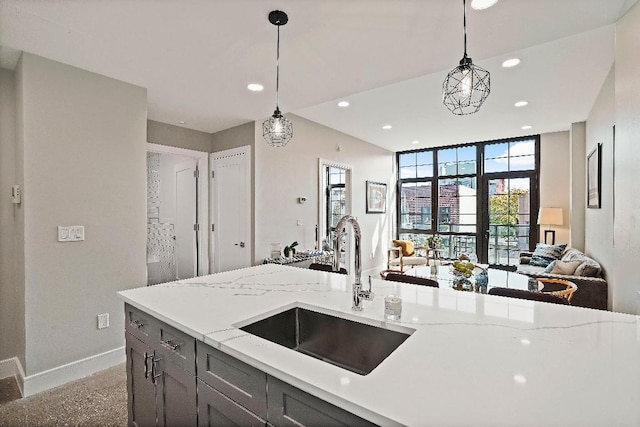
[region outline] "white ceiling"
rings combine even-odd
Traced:
[[[500,0],[496,6],[482,11],[468,10],[468,52],[474,62],[491,72],[492,93],[479,113],[469,116],[453,116],[441,103],[441,84],[448,71],[456,66],[462,56],[462,2],[453,0],[223,0],[0,0],[0,67],[12,68],[22,50],[148,88],[148,118],[174,125],[184,119],[186,127],[211,133],[250,121],[267,119],[275,107],[275,28],[267,20],[268,12],[277,8],[288,12],[290,22],[281,29],[281,108],[394,151],[399,150],[568,129],[572,122],[585,120],[614,59],[614,23],[638,0]],[[501,68],[501,61],[514,55],[523,59],[520,66],[508,70]],[[251,93],[245,88],[249,82],[260,82],[266,87],[263,93]],[[348,109],[339,109],[335,104],[342,98],[352,102]],[[529,106],[515,110],[513,102],[526,99]],[[387,132],[380,128],[386,122],[394,126]],[[534,127],[529,131],[520,130],[526,124]]]

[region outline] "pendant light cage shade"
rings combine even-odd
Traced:
[[[464,54],[458,66],[449,72],[443,84],[443,103],[453,114],[460,115],[472,114],[477,112],[490,94],[490,73],[486,70],[473,64],[472,59],[467,56],[466,8],[466,0],[463,0],[463,22]]]
[[[443,100],[444,104],[453,114],[460,115],[472,114],[477,112],[490,94],[490,73],[486,70],[473,64],[470,58],[463,58],[459,66],[449,72],[443,84]]]
[[[284,147],[293,138],[293,127],[291,121],[282,115],[279,109],[279,75],[280,53],[280,27],[284,25],[288,22],[288,17],[286,13],[282,11],[276,10],[269,13],[268,18],[270,23],[277,27],[276,73],[276,108],[273,115],[263,122],[263,137],[268,144],[273,147]]]
[[[283,147],[293,138],[293,127],[291,121],[282,115],[277,109],[272,116],[263,122],[263,137],[268,144],[273,147]]]

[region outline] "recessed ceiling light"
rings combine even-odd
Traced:
[[[342,108],[345,108],[349,106],[351,104],[347,101],[339,101],[337,105]]]
[[[419,141],[418,140],[414,140],[410,142],[415,145],[419,144]]]
[[[533,127],[529,125],[525,125],[520,128],[523,130],[527,130],[532,128]]]
[[[248,83],[247,89],[254,92],[259,92],[263,90],[264,90],[264,86],[260,84],[256,83],[250,83],[249,85]]]
[[[383,124],[382,129],[387,130],[393,129],[392,128],[392,126],[388,124],[385,125],[384,126]]]
[[[528,102],[526,101],[519,101],[514,104],[515,107],[522,107],[528,105]]]
[[[180,119],[179,124],[184,124],[182,125],[186,124],[186,121],[182,120],[181,120]]]
[[[507,68],[515,67],[516,66],[520,63],[520,59],[518,58],[511,58],[506,60],[502,63],[502,67]]]
[[[497,0],[472,0],[471,3],[471,7],[476,10],[481,10],[486,9],[493,6],[494,5],[499,1]]]

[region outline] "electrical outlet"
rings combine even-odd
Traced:
[[[109,327],[109,314],[107,313],[102,313],[104,314],[100,314],[97,316],[98,320],[98,329],[104,329]]]

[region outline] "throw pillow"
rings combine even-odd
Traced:
[[[564,261],[578,261],[576,260],[584,261],[586,256],[580,251],[574,248],[567,248],[563,254],[561,259]]]
[[[544,273],[551,273],[551,272],[555,266],[555,265],[558,260],[554,260],[545,268]]]
[[[404,240],[393,240],[393,241],[394,246],[398,246],[401,247],[403,256],[410,256],[414,255],[415,251],[414,249],[413,242]]]
[[[590,277],[600,277],[601,273],[601,269],[600,265],[596,262],[592,260],[588,259],[581,263],[577,268],[573,274],[577,276]]]
[[[573,275],[576,270],[582,263],[581,261],[572,261],[566,262],[559,260],[554,261],[554,266],[550,272],[552,274],[569,275]]]
[[[550,245],[546,244],[538,243],[532,257],[530,264],[536,266],[547,267],[551,262],[560,258],[566,247],[566,244],[554,245]]]

